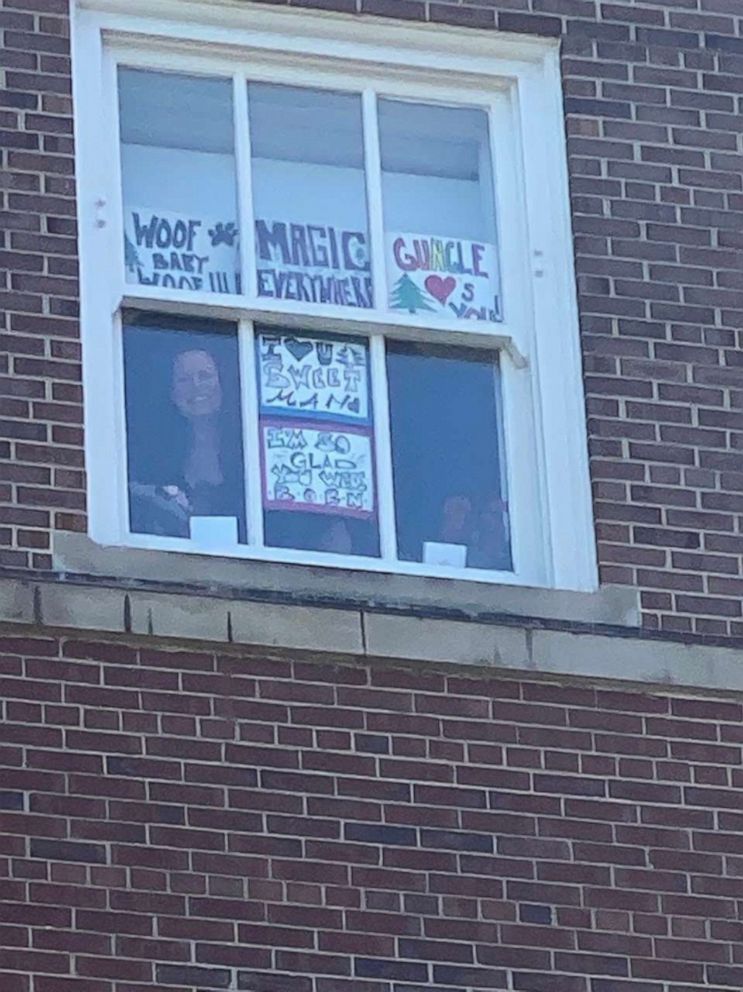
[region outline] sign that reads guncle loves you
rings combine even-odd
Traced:
[[[451,238],[426,236],[410,233],[387,233],[385,245],[390,308],[411,313],[426,312],[465,320],[496,321],[501,319],[501,311],[497,253],[494,244]]]

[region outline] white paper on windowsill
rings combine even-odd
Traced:
[[[233,547],[237,544],[238,534],[238,522],[236,517],[226,516],[191,516],[190,521],[190,537],[192,542],[197,548],[210,551]]]
[[[429,564],[462,568],[466,567],[467,546],[453,543],[433,542],[423,542],[423,562]]]

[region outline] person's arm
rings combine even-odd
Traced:
[[[178,486],[160,486],[131,482],[129,485],[131,529],[135,532],[157,534],[165,536],[190,537],[190,506],[186,495]]]

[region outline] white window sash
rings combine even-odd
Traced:
[[[251,8],[237,9],[217,3],[193,6],[192,21],[178,21],[178,4],[165,0],[83,0],[87,9],[75,10],[74,57],[84,349],[86,456],[90,482],[90,534],[101,543],[190,551],[189,541],[128,534],[121,331],[113,317],[123,306],[237,321],[243,398],[250,411],[243,413],[249,546],[235,549],[235,556],[496,582],[590,589],[597,586],[573,271],[557,53],[548,42],[465,33],[426,27],[382,26],[366,44],[346,19]],[[248,465],[257,458],[257,402],[252,323],[370,336],[381,560],[262,547],[262,507]],[[502,459],[507,481],[514,572],[454,569],[390,560],[396,542],[383,335],[501,350]],[[117,102],[113,85],[118,60],[129,66],[232,77],[241,242],[242,296],[176,291],[124,283],[123,226]],[[247,78],[362,93],[367,196],[375,307],[369,310],[257,298],[251,190]],[[387,310],[378,129],[371,129],[380,95],[483,108],[489,112],[503,317],[499,323],[439,320]],[[111,473],[111,449],[123,453]],[[103,79],[106,99],[100,100],[99,80]]]

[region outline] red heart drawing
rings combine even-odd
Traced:
[[[452,275],[442,279],[439,275],[429,275],[425,280],[424,284],[426,289],[440,304],[444,305],[456,286],[456,280]]]

